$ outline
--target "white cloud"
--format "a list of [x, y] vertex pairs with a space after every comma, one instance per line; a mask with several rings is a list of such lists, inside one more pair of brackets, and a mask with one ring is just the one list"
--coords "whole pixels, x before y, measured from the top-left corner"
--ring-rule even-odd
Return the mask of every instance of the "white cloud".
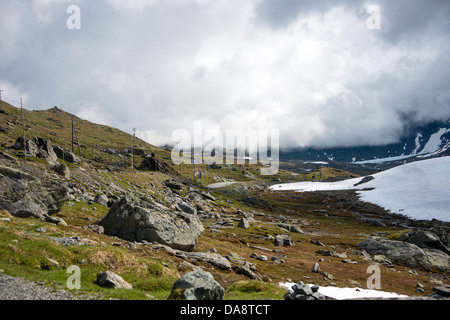
[[[440, 117], [450, 117], [448, 82], [450, 75], [448, 34], [442, 13], [449, 9], [446, 4], [442, 10], [432, 10], [439, 5], [433, 1], [429, 8], [417, 3], [417, 8], [425, 11], [423, 20], [411, 31], [411, 20], [401, 14], [399, 6], [381, 0], [383, 19], [382, 30], [368, 30], [363, 1], [357, 1], [354, 9], [347, 3], [324, 1], [298, 3], [287, 0], [272, 2], [261, 11], [263, 1], [217, 0], [213, 1], [177, 0], [173, 1], [145, 0], [138, 1], [106, 0], [93, 4], [85, 1], [81, 7], [82, 29], [76, 32], [67, 31], [65, 20], [64, 0], [44, 1], [29, 6], [6, 0], [0, 13], [0, 28], [9, 31], [0, 45], [0, 80], [28, 92], [35, 105], [58, 105], [90, 120], [118, 127], [129, 133], [134, 126], [153, 144], [170, 142], [171, 132], [178, 128], [191, 129], [195, 120], [203, 120], [205, 128], [225, 130], [229, 128], [269, 128], [280, 129], [281, 144], [285, 146], [379, 144], [391, 142], [398, 137], [404, 115], [414, 115], [417, 119], [434, 120]], [[29, 11], [40, 9], [43, 18], [31, 18]], [[415, 1], [411, 1], [407, 12], [414, 12]], [[17, 23], [27, 17], [26, 24]]]

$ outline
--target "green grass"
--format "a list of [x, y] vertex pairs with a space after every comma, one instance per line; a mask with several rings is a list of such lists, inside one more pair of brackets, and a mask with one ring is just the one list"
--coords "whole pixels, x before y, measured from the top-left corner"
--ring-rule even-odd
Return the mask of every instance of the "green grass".
[[232, 284], [225, 294], [224, 299], [227, 300], [256, 300], [269, 299], [282, 300], [284, 295], [286, 291], [275, 284], [269, 283], [253, 280], [247, 281], [239, 281]]

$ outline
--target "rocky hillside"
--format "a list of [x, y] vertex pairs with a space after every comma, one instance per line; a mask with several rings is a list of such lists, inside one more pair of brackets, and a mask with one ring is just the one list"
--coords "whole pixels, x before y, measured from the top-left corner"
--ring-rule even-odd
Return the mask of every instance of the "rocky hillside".
[[[259, 165], [196, 166], [196, 173], [190, 165], [174, 166], [170, 160], [169, 151], [157, 148], [124, 132], [76, 118], [57, 108], [41, 111], [25, 111], [25, 141], [20, 110], [3, 102], [0, 106], [0, 247], [0, 272], [9, 276], [19, 276], [78, 294], [104, 298], [161, 300], [186, 296], [172, 288], [179, 278], [190, 271], [200, 269], [212, 275], [223, 299], [284, 299], [286, 292], [278, 283], [300, 281], [321, 286], [366, 287], [369, 265], [378, 264], [381, 270], [382, 290], [425, 298], [447, 283], [450, 269], [448, 250], [448, 224], [437, 221], [412, 221], [403, 216], [390, 214], [381, 208], [361, 201], [353, 191], [299, 193], [272, 191], [267, 187], [274, 183], [307, 180], [319, 176], [324, 179], [341, 179], [353, 175], [345, 171], [328, 169], [303, 175], [284, 170], [271, 177], [259, 176]], [[74, 266], [80, 270], [79, 287], [70, 286], [70, 271]], [[72, 118], [76, 135], [72, 152]], [[212, 183], [229, 182], [216, 188], [208, 188]]]

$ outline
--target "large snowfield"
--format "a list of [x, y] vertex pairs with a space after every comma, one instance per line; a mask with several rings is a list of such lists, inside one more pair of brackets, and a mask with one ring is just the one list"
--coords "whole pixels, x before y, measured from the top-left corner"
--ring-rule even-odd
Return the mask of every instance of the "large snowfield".
[[[327, 190], [358, 190], [361, 200], [378, 205], [394, 213], [399, 213], [414, 219], [430, 220], [435, 219], [450, 222], [450, 157], [442, 157], [414, 162], [396, 167], [373, 175], [374, 179], [370, 181], [355, 187], [354, 185], [361, 181], [362, 177], [336, 182], [300, 182], [270, 186], [272, 190], [293, 190], [301, 192]], [[369, 188], [373, 190], [362, 190]]]

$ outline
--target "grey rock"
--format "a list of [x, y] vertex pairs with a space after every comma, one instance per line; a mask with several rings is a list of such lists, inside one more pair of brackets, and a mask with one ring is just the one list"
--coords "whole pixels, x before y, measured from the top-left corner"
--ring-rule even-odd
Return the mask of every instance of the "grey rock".
[[140, 169], [145, 170], [154, 171], [158, 171], [164, 173], [168, 173], [173, 171], [173, 169], [164, 161], [153, 156], [147, 156], [142, 162], [140, 168]]
[[117, 289], [133, 289], [132, 285], [127, 282], [120, 276], [110, 271], [105, 271], [107, 272], [101, 272], [97, 274], [97, 284], [98, 284], [103, 287]]
[[389, 259], [394, 263], [412, 268], [420, 267], [427, 271], [441, 271], [446, 272], [450, 270], [450, 256], [440, 250], [419, 248], [417, 245], [402, 241], [397, 241], [376, 237], [370, 237], [357, 245], [373, 255], [383, 255]]
[[259, 281], [263, 281], [263, 277], [252, 270], [250, 268], [248, 265], [242, 265], [244, 266], [239, 266], [239, 267], [236, 272], [236, 273], [245, 275], [251, 279]]
[[392, 261], [385, 256], [383, 255], [374, 255], [373, 257], [373, 261], [384, 265], [388, 267], [392, 267], [393, 265]]
[[327, 300], [326, 296], [318, 292], [319, 288], [319, 286], [315, 285], [311, 286], [300, 281], [296, 284], [292, 286], [290, 292], [286, 293], [284, 297], [285, 300]]
[[58, 164], [53, 167], [53, 170], [66, 179], [69, 180], [71, 176], [70, 174], [70, 170], [67, 166], [66, 164], [62, 163], [63, 164]]
[[96, 195], [93, 201], [98, 204], [105, 206], [109, 206], [108, 205], [109, 200], [107, 196], [103, 194], [100, 194]]
[[342, 259], [346, 259], [347, 257], [346, 253], [338, 253], [334, 251], [330, 250], [317, 250], [316, 253], [322, 255], [322, 256], [326, 256], [337, 257]]
[[76, 165], [81, 163], [81, 160], [76, 154], [69, 150], [58, 146], [54, 146], [53, 149], [57, 157], [62, 160], [75, 164], [77, 164]]
[[293, 246], [295, 245], [293, 240], [289, 235], [283, 234], [279, 234], [281, 235], [277, 235], [274, 240], [274, 245], [277, 246]]
[[144, 241], [161, 243], [175, 249], [187, 251], [192, 251], [196, 244], [198, 237], [204, 229], [202, 224], [198, 217], [181, 211], [174, 211], [156, 203], [147, 196], [135, 194], [130, 194], [113, 204], [107, 215], [93, 224], [103, 226], [105, 234], [118, 237], [131, 242], [136, 241], [140, 242]]
[[441, 296], [448, 297], [450, 297], [450, 286], [446, 285], [442, 285], [438, 287], [433, 287], [433, 292]]
[[430, 249], [434, 249], [442, 251], [450, 255], [450, 251], [447, 246], [443, 244], [438, 236], [428, 231], [424, 230], [415, 230], [405, 234], [398, 238], [399, 241], [403, 241], [414, 244], [421, 248]]
[[174, 283], [169, 299], [192, 300], [223, 300], [225, 290], [214, 278], [211, 273], [198, 269], [187, 273], [186, 273]]
[[319, 273], [321, 272], [320, 268], [319, 263], [315, 262], [317, 263], [314, 263], [314, 264], [311, 271], [315, 273]]
[[230, 252], [224, 257], [226, 258], [232, 263], [240, 265], [244, 265], [247, 263], [246, 259], [236, 253], [232, 252]]
[[57, 165], [57, 157], [54, 151], [50, 140], [42, 138], [24, 139], [23, 137], [19, 137], [16, 141], [14, 148], [18, 150], [24, 150], [24, 145], [25, 143], [25, 148], [28, 156], [40, 158], [47, 160], [47, 162], [53, 165]]
[[237, 226], [241, 228], [242, 228], [246, 229], [250, 227], [250, 223], [249, 223], [248, 219], [247, 219], [243, 217], [242, 216]]
[[215, 253], [206, 252], [183, 252], [183, 253], [188, 260], [197, 260], [197, 261], [209, 263], [224, 270], [230, 270], [232, 266], [231, 265], [230, 261], [226, 258], [220, 255]]
[[290, 232], [295, 233], [303, 234], [304, 232], [297, 226], [291, 224], [287, 224], [282, 223], [278, 224], [277, 225], [277, 226]]
[[183, 201], [178, 204], [179, 209], [187, 213], [192, 214], [192, 215], [197, 214], [197, 209], [189, 204]]

